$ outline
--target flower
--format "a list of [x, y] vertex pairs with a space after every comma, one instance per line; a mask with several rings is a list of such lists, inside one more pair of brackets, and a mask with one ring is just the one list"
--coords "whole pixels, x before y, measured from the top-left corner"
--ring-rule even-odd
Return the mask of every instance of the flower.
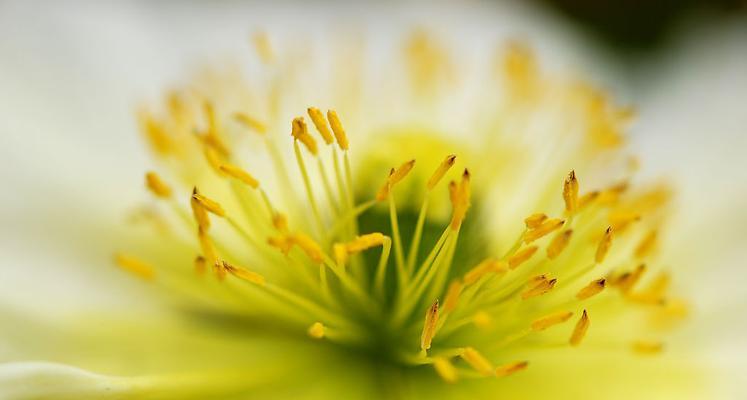
[[[280, 62], [267, 37], [260, 34], [253, 39], [260, 58], [272, 73], [264, 94], [251, 92], [243, 81], [230, 74], [210, 74], [185, 88], [169, 92], [161, 109], [142, 109], [142, 130], [160, 167], [145, 174], [145, 184], [159, 204], [140, 218], [151, 228], [140, 233], [140, 240], [123, 244], [115, 264], [166, 296], [174, 314], [143, 334], [158, 336], [157, 341], [138, 342], [130, 350], [150, 359], [134, 378], [104, 376], [58, 365], [34, 364], [14, 370], [26, 382], [42, 382], [43, 386], [17, 386], [18, 397], [37, 392], [58, 396], [101, 398], [106, 392], [131, 398], [205, 398], [210, 396], [402, 397], [430, 393], [432, 396], [462, 396], [468, 391], [485, 397], [508, 393], [518, 397], [541, 396], [557, 383], [546, 386], [548, 368], [560, 366], [584, 382], [594, 377], [578, 360], [591, 360], [592, 369], [619, 365], [620, 354], [656, 355], [665, 350], [666, 332], [687, 314], [686, 303], [669, 290], [670, 274], [661, 268], [656, 245], [665, 228], [670, 190], [665, 184], [639, 185], [634, 181], [635, 163], [620, 147], [632, 110], [614, 105], [602, 92], [582, 82], [542, 74], [529, 48], [512, 42], [467, 109], [448, 108], [439, 99], [453, 100], [459, 78], [446, 50], [421, 31], [404, 46], [409, 76], [407, 88], [376, 100], [360, 99], [354, 86], [344, 84], [343, 76], [331, 89], [349, 90], [339, 112], [311, 106], [291, 119], [283, 118], [282, 96], [302, 95], [302, 81], [314, 80], [299, 70], [297, 53], [287, 63]], [[112, 336], [129, 344], [128, 335], [138, 338], [137, 320]], [[115, 375], [131, 376], [139, 367], [117, 366]], [[372, 376], [387, 387], [360, 389]], [[248, 159], [244, 148], [263, 145]], [[398, 108], [397, 94], [413, 105]], [[620, 378], [624, 385], [640, 382], [627, 375]], [[138, 343], [157, 343], [151, 350]]]

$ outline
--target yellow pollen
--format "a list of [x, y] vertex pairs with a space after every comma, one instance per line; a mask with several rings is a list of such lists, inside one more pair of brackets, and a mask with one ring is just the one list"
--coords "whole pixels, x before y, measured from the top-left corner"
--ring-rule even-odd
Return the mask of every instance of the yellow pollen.
[[524, 242], [528, 244], [547, 235], [548, 234], [562, 227], [565, 221], [560, 219], [556, 219], [548, 219], [535, 228], [528, 231], [524, 234]]
[[608, 219], [609, 223], [613, 230], [617, 232], [621, 232], [631, 224], [631, 223], [639, 221], [641, 219], [640, 214], [636, 213], [626, 212], [611, 213]]
[[445, 312], [451, 312], [456, 308], [463, 285], [460, 280], [454, 280], [449, 286], [446, 293], [444, 304], [444, 308]]
[[287, 233], [288, 231], [288, 224], [287, 219], [285, 215], [281, 213], [274, 213], [272, 220], [272, 223], [275, 229], [282, 233]]
[[334, 137], [322, 112], [318, 109], [310, 106], [307, 110], [309, 116], [313, 123], [315, 127], [322, 137], [325, 143], [328, 145], [332, 144], [334, 141]]
[[491, 326], [493, 319], [487, 312], [483, 311], [479, 311], [472, 316], [472, 320], [475, 325], [480, 328], [487, 328]]
[[441, 357], [435, 357], [433, 364], [434, 368], [439, 376], [447, 383], [455, 383], [458, 378], [458, 374], [456, 369], [451, 363], [448, 359]]
[[430, 306], [426, 312], [424, 324], [421, 336], [420, 345], [421, 350], [425, 351], [431, 348], [431, 344], [433, 337], [435, 334], [436, 327], [438, 320], [438, 314], [439, 304], [437, 298], [434, 303]]
[[598, 264], [603, 262], [608, 252], [612, 242], [613, 234], [612, 227], [608, 227], [605, 232], [597, 247], [595, 258], [595, 262]]
[[151, 171], [146, 173], [146, 183], [147, 187], [152, 193], [158, 197], [165, 198], [171, 197], [172, 189], [154, 172]]
[[542, 331], [550, 327], [564, 322], [568, 320], [574, 314], [569, 311], [560, 311], [555, 313], [542, 317], [532, 322], [531, 327], [532, 331]]
[[573, 230], [567, 229], [555, 235], [555, 236], [547, 248], [546, 252], [549, 259], [553, 259], [557, 257], [567, 246], [573, 234]]
[[390, 187], [392, 187], [405, 178], [413, 168], [415, 164], [415, 160], [413, 159], [404, 163], [394, 171], [394, 173], [390, 175], [389, 179], [388, 179]]
[[225, 174], [220, 168], [223, 163], [223, 158], [219, 154], [213, 147], [209, 146], [205, 146], [204, 150], [204, 154], [206, 159], [208, 163], [214, 171], [221, 175]]
[[463, 351], [460, 356], [475, 370], [480, 374], [484, 376], [489, 376], [494, 375], [494, 369], [492, 365], [488, 360], [472, 347], [468, 347], [463, 349]]
[[293, 245], [293, 241], [286, 236], [282, 236], [278, 237], [268, 237], [267, 243], [271, 246], [276, 248], [282, 252], [280, 253], [286, 254], [290, 251]]
[[293, 138], [301, 142], [307, 149], [312, 155], [317, 155], [318, 151], [316, 140], [308, 133], [308, 129], [304, 120], [303, 117], [298, 117], [293, 119], [292, 124], [292, 130], [291, 134]]
[[348, 253], [351, 254], [357, 253], [374, 247], [383, 245], [387, 237], [381, 233], [377, 232], [366, 234], [357, 237], [352, 241], [347, 243], [345, 246]]
[[205, 273], [206, 269], [206, 259], [202, 256], [197, 256], [194, 261], [194, 265], [195, 269], [196, 272], [201, 275]]
[[153, 280], [155, 276], [154, 268], [150, 265], [134, 257], [122, 254], [115, 254], [115, 263], [122, 269], [148, 281]]
[[646, 264], [639, 264], [636, 268], [632, 273], [625, 273], [615, 280], [615, 286], [619, 288], [621, 292], [626, 294], [630, 292], [640, 279], [646, 269]]
[[298, 245], [311, 260], [317, 263], [321, 263], [323, 260], [323, 253], [320, 246], [310, 237], [302, 233], [297, 233], [293, 235], [292, 234], [291, 239], [294, 244]]
[[245, 113], [238, 112], [233, 115], [234, 119], [246, 127], [258, 133], [263, 135], [267, 133], [267, 126], [263, 123], [257, 119]]
[[452, 204], [453, 212], [451, 223], [452, 230], [456, 230], [461, 224], [465, 217], [470, 205], [471, 190], [470, 189], [470, 172], [465, 168], [461, 182], [458, 186], [452, 181], [449, 187]]
[[190, 203], [194, 216], [199, 228], [206, 231], [210, 226], [210, 220], [207, 212], [205, 208], [193, 197], [199, 193], [196, 187], [195, 187], [190, 198]]
[[197, 201], [197, 203], [208, 211], [220, 217], [224, 217], [226, 215], [224, 210], [220, 204], [215, 201], [208, 198], [198, 193], [193, 193], [192, 198]]
[[583, 288], [576, 294], [576, 298], [580, 300], [584, 300], [593, 296], [601, 292], [605, 287], [606, 279], [602, 278], [593, 281]]
[[203, 257], [209, 262], [212, 267], [219, 266], [219, 262], [218, 258], [217, 253], [213, 244], [206, 232], [202, 228], [198, 228], [198, 239], [202, 253]]
[[578, 181], [575, 174], [575, 171], [571, 171], [564, 181], [563, 190], [563, 197], [565, 204], [565, 209], [567, 214], [572, 214], [576, 211], [578, 202], [578, 198], [579, 186]]
[[580, 197], [578, 201], [577, 206], [578, 209], [582, 209], [586, 207], [592, 203], [599, 197], [600, 193], [599, 191], [592, 191]]
[[315, 339], [322, 339], [325, 335], [325, 326], [320, 322], [315, 322], [308, 328], [307, 332], [309, 336]]
[[432, 190], [439, 182], [446, 173], [454, 164], [456, 159], [456, 155], [448, 155], [445, 159], [434, 172], [431, 176], [427, 182], [427, 190]]
[[526, 300], [527, 299], [545, 294], [546, 293], [553, 289], [553, 288], [557, 282], [555, 278], [548, 280], [546, 278], [541, 280], [529, 289], [522, 293], [522, 299]]
[[223, 268], [228, 272], [238, 278], [251, 283], [261, 286], [265, 285], [265, 278], [261, 275], [243, 268], [234, 266], [223, 260]]
[[523, 263], [533, 256], [539, 248], [536, 246], [531, 246], [517, 252], [512, 256], [508, 258], [508, 265], [512, 270], [517, 268]]
[[389, 172], [389, 176], [385, 182], [379, 190], [374, 198], [378, 201], [383, 201], [387, 199], [388, 198], [391, 187], [390, 179], [393, 174], [395, 173], [395, 169], [391, 168]]
[[473, 268], [465, 274], [463, 280], [465, 285], [470, 285], [476, 282], [489, 273], [494, 272], [496, 273], [505, 272], [506, 268], [506, 264], [498, 261], [494, 259], [486, 259]]
[[349, 255], [345, 244], [337, 243], [333, 245], [333, 251], [335, 258], [336, 263], [340, 266], [344, 266], [348, 259]]
[[657, 231], [653, 230], [647, 234], [644, 238], [637, 246], [635, 250], [635, 256], [640, 259], [645, 257], [650, 254], [656, 245], [657, 237]]
[[496, 368], [495, 373], [496, 377], [502, 377], [507, 376], [520, 371], [526, 369], [528, 365], [528, 361], [522, 361], [518, 362], [514, 362]]
[[583, 310], [583, 314], [577, 323], [573, 331], [569, 341], [570, 345], [574, 347], [579, 345], [585, 336], [587, 331], [590, 324], [589, 318], [586, 310]]
[[659, 342], [643, 341], [634, 341], [631, 346], [633, 351], [636, 353], [644, 355], [655, 355], [660, 353], [663, 351], [664, 347], [663, 343]]
[[332, 110], [328, 110], [327, 117], [338, 145], [342, 150], [348, 150], [349, 145], [346, 133], [337, 115], [336, 111]]
[[526, 218], [525, 219], [524, 221], [527, 229], [534, 229], [538, 227], [544, 222], [548, 219], [547, 215], [543, 213], [535, 213]]
[[229, 164], [220, 165], [219, 169], [227, 175], [236, 179], [255, 189], [259, 186], [258, 181], [250, 174], [239, 167]]

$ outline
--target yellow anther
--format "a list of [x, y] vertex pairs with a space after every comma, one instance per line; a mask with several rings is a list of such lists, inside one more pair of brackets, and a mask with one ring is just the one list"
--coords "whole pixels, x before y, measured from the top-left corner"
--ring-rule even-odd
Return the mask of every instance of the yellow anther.
[[583, 288], [576, 294], [576, 298], [580, 300], [584, 300], [593, 296], [601, 292], [605, 287], [606, 283], [606, 279], [602, 278], [591, 281], [588, 285]]
[[439, 182], [446, 173], [454, 164], [456, 159], [456, 155], [448, 155], [445, 159], [434, 172], [431, 176], [427, 182], [427, 190], [432, 190]]
[[437, 373], [445, 382], [450, 383], [455, 383], [458, 378], [458, 374], [456, 369], [449, 360], [443, 357], [436, 357], [433, 362], [433, 366]]
[[631, 224], [631, 223], [639, 221], [641, 219], [640, 214], [631, 212], [618, 212], [614, 213], [611, 213], [608, 218], [609, 223], [615, 232], [621, 232]]
[[543, 213], [535, 213], [526, 218], [525, 219], [524, 221], [527, 229], [535, 229], [541, 225], [541, 224], [547, 220], [547, 215]]
[[288, 231], [288, 224], [287, 219], [285, 215], [281, 213], [274, 213], [273, 217], [272, 218], [272, 223], [275, 229], [282, 233], [287, 233]]
[[286, 254], [290, 251], [293, 245], [293, 241], [286, 236], [281, 236], [277, 237], [269, 237], [267, 241], [269, 245], [276, 248], [282, 252], [280, 253]]
[[206, 270], [206, 261], [204, 257], [202, 256], [197, 256], [194, 261], [194, 266], [196, 273], [200, 274], [201, 276]]
[[274, 59], [274, 54], [268, 35], [264, 32], [256, 32], [252, 37], [252, 42], [254, 46], [255, 50], [259, 56], [262, 62], [266, 64], [271, 63]]
[[572, 170], [569, 174], [564, 181], [563, 190], [563, 198], [565, 203], [565, 207], [566, 213], [570, 215], [576, 211], [578, 204], [578, 200], [579, 184], [574, 171]]
[[484, 276], [491, 272], [498, 273], [505, 272], [507, 267], [505, 263], [500, 262], [494, 259], [486, 259], [473, 268], [465, 274], [463, 280], [465, 285], [470, 285], [480, 280]]
[[393, 174], [395, 173], [395, 169], [391, 168], [389, 172], [389, 175], [387, 179], [380, 189], [378, 190], [376, 195], [375, 198], [377, 201], [383, 201], [387, 199], [389, 195], [391, 187], [390, 179]]
[[227, 147], [223, 142], [219, 135], [220, 128], [218, 119], [215, 113], [215, 110], [212, 103], [208, 101], [204, 101], [203, 107], [208, 126], [208, 129], [205, 135], [201, 137], [202, 141], [209, 147], [212, 147], [224, 156], [230, 153]]
[[543, 222], [537, 227], [526, 232], [523, 239], [526, 244], [530, 243], [545, 236], [554, 231], [562, 227], [565, 221], [560, 219], [556, 219], [548, 219]]
[[141, 111], [139, 115], [141, 129], [153, 150], [160, 155], [166, 155], [173, 151], [174, 147], [172, 140], [162, 122], [157, 120], [147, 111]]
[[447, 290], [444, 302], [444, 307], [445, 312], [451, 312], [456, 308], [463, 285], [460, 280], [454, 280], [449, 286]]
[[313, 261], [320, 264], [323, 260], [323, 253], [320, 246], [310, 237], [302, 233], [297, 233], [291, 236], [292, 242], [300, 247], [305, 254]]
[[345, 244], [339, 243], [333, 244], [333, 251], [335, 258], [335, 260], [339, 266], [344, 266], [347, 262], [349, 255]]
[[336, 111], [332, 110], [328, 110], [327, 115], [328, 120], [338, 145], [342, 150], [348, 150], [349, 145], [346, 133], [337, 115]]
[[155, 276], [154, 268], [150, 265], [134, 257], [122, 254], [115, 254], [115, 262], [120, 268], [137, 276], [145, 280], [153, 280]]
[[197, 188], [195, 187], [190, 198], [190, 203], [194, 216], [199, 228], [205, 231], [210, 228], [210, 220], [208, 214], [206, 210], [193, 196], [199, 194]]
[[598, 264], [603, 262], [610, 248], [613, 238], [613, 234], [612, 227], [608, 227], [605, 232], [597, 247], [595, 255], [595, 262]]
[[356, 237], [353, 241], [346, 243], [346, 249], [349, 254], [353, 254], [364, 251], [373, 247], [382, 246], [387, 239], [387, 236], [382, 234], [383, 233], [375, 232], [373, 233], [366, 234]]
[[204, 154], [206, 159], [208, 163], [214, 171], [221, 175], [225, 173], [219, 168], [224, 164], [223, 158], [213, 146], [205, 145], [204, 148]]
[[253, 272], [241, 267], [237, 267], [232, 265], [225, 261], [224, 260], [222, 264], [224, 269], [233, 275], [238, 278], [243, 280], [260, 286], [264, 286], [265, 282], [265, 278], [261, 275], [257, 273]]
[[557, 257], [567, 246], [572, 236], [573, 232], [571, 229], [567, 229], [555, 235], [555, 236], [547, 248], [546, 252], [549, 259], [553, 259]]
[[579, 345], [585, 336], [587, 331], [590, 324], [590, 321], [586, 310], [583, 310], [583, 313], [581, 317], [578, 321], [575, 327], [569, 340], [570, 345], [575, 347]]
[[220, 217], [224, 217], [226, 215], [224, 210], [220, 204], [215, 201], [204, 196], [198, 193], [193, 193], [192, 198], [197, 201], [197, 203], [208, 211]]
[[645, 236], [637, 246], [635, 250], [635, 256], [640, 259], [644, 258], [652, 252], [656, 245], [657, 239], [657, 231], [652, 230]]
[[453, 213], [451, 223], [452, 230], [456, 230], [462, 223], [471, 204], [470, 201], [471, 196], [470, 181], [471, 180], [469, 171], [465, 168], [461, 182], [456, 188], [455, 184], [450, 184], [450, 194], [452, 201]]
[[308, 328], [307, 332], [309, 336], [315, 339], [320, 339], [324, 338], [325, 334], [325, 326], [320, 322], [315, 322]]
[[413, 168], [415, 164], [415, 160], [413, 159], [406, 162], [401, 165], [396, 169], [395, 169], [394, 173], [390, 175], [388, 180], [390, 187], [392, 187], [405, 178]]
[[487, 312], [483, 311], [477, 311], [472, 317], [472, 321], [477, 327], [482, 328], [486, 328], [492, 326], [493, 318]]
[[537, 283], [524, 292], [522, 294], [522, 299], [526, 300], [530, 298], [542, 295], [552, 290], [556, 283], [557, 283], [557, 279], [554, 278], [549, 280], [545, 279], [542, 280]]
[[298, 117], [293, 119], [292, 124], [292, 130], [291, 134], [294, 138], [302, 143], [312, 155], [317, 155], [318, 149], [316, 141], [309, 133], [305, 122], [303, 117]]
[[439, 304], [437, 298], [434, 303], [430, 306], [426, 312], [424, 324], [421, 336], [420, 346], [421, 350], [427, 350], [431, 348], [431, 344], [433, 337], [435, 334], [436, 327], [438, 320], [438, 314]]
[[632, 300], [642, 303], [649, 304], [659, 304], [663, 302], [665, 294], [671, 282], [671, 278], [667, 272], [661, 272], [658, 276], [651, 281], [644, 290], [634, 293], [629, 293], [628, 297]]
[[496, 368], [495, 373], [496, 377], [502, 377], [510, 375], [525, 369], [529, 366], [527, 361], [521, 361], [519, 362], [515, 362], [500, 366]]
[[574, 314], [569, 311], [560, 311], [555, 313], [542, 317], [532, 322], [531, 327], [532, 331], [542, 331], [550, 327], [564, 322], [568, 320]]
[[515, 253], [515, 254], [508, 258], [508, 264], [510, 269], [515, 269], [519, 267], [523, 263], [533, 256], [536, 252], [538, 248], [537, 246], [529, 246]]
[[267, 133], [267, 126], [263, 123], [257, 119], [245, 113], [238, 112], [233, 114], [233, 118], [247, 128], [256, 132], [263, 135]]
[[310, 106], [307, 110], [308, 114], [314, 125], [316, 129], [320, 134], [327, 145], [333, 144], [334, 140], [333, 135], [323, 114], [319, 109]]
[[581, 196], [578, 200], [577, 207], [579, 210], [584, 208], [591, 204], [598, 198], [599, 198], [600, 192], [598, 191], [593, 191]]
[[615, 286], [619, 288], [625, 294], [629, 293], [641, 278], [646, 269], [646, 264], [639, 264], [633, 272], [625, 273], [619, 277], [615, 281]]
[[201, 228], [198, 228], [198, 239], [203, 256], [207, 261], [210, 265], [214, 267], [219, 265], [219, 262], [216, 250], [206, 231]]
[[149, 190], [155, 195], [162, 198], [167, 198], [171, 197], [172, 189], [154, 172], [151, 171], [146, 173], [146, 185]]
[[527, 282], [526, 287], [530, 288], [544, 281], [548, 280], [548, 276], [545, 274], [541, 274], [539, 275], [533, 276], [529, 278]]
[[488, 360], [472, 347], [464, 348], [460, 356], [475, 370], [480, 374], [484, 376], [490, 376], [494, 374], [494, 369], [492, 365]]
[[659, 342], [645, 341], [634, 341], [631, 346], [632, 350], [636, 353], [644, 355], [655, 355], [660, 353], [663, 351], [664, 347], [663, 343]]
[[255, 189], [259, 186], [258, 182], [254, 177], [244, 170], [239, 167], [229, 164], [224, 164], [219, 166], [220, 171], [224, 172], [227, 175], [238, 180]]

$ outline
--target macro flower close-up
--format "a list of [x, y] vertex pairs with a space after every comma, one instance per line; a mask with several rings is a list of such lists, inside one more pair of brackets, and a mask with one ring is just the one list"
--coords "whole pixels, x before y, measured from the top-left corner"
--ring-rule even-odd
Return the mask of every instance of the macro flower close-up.
[[[612, 28], [602, 33], [551, 10], [573, 3], [547, 1], [529, 5], [510, 2], [445, 3], [431, 9], [418, 2], [391, 6], [282, 3], [133, 3], [52, 5], [1, 3], [0, 111], [7, 196], [2, 202], [0, 301], [0, 399], [396, 399], [415, 398], [626, 399], [741, 398], [738, 377], [747, 349], [742, 338], [746, 300], [741, 294], [745, 213], [744, 138], [744, 59], [744, 18], [694, 13], [672, 32], [655, 51]], [[710, 105], [691, 105], [708, 91]]]

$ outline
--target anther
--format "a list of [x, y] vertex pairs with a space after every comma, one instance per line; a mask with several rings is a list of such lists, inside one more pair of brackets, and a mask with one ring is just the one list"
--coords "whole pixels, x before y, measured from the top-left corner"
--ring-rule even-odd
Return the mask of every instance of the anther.
[[425, 351], [431, 348], [431, 344], [435, 331], [438, 320], [438, 314], [439, 304], [437, 298], [434, 303], [430, 306], [426, 312], [424, 324], [421, 336], [420, 346], [421, 350]]
[[580, 300], [584, 300], [593, 296], [601, 292], [605, 287], [606, 279], [602, 278], [591, 281], [588, 285], [583, 288], [576, 294], [576, 298]]
[[570, 345], [575, 347], [579, 345], [585, 336], [587, 331], [590, 324], [590, 321], [586, 310], [583, 310], [583, 314], [577, 323], [573, 331], [569, 341]]
[[532, 331], [542, 331], [550, 327], [564, 322], [568, 320], [574, 314], [569, 311], [560, 311], [555, 313], [542, 317], [532, 322], [531, 327]]
[[427, 190], [432, 190], [439, 182], [446, 173], [454, 164], [456, 159], [456, 155], [450, 155], [445, 158], [431, 176], [427, 182]]
[[172, 193], [172, 189], [159, 177], [159, 175], [152, 171], [146, 172], [146, 185], [149, 190], [155, 195], [162, 198], [167, 198], [171, 197]]

